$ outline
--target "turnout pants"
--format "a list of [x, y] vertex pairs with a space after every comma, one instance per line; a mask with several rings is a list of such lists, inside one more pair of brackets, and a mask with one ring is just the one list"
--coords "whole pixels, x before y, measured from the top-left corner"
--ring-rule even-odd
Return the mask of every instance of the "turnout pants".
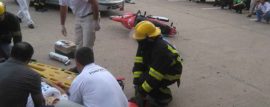
[[171, 90], [167, 87], [163, 87], [158, 89], [153, 89], [146, 97], [141, 95], [138, 91], [137, 89], [135, 93], [136, 95], [135, 100], [138, 105], [138, 107], [166, 107], [172, 100]]
[[88, 47], [92, 49], [93, 49], [95, 38], [95, 30], [94, 26], [95, 26], [93, 22], [94, 22], [94, 20], [93, 15], [87, 15], [89, 16], [81, 17], [76, 17], [75, 20], [75, 44], [77, 45], [77, 49], [81, 47]]
[[164, 107], [168, 105], [172, 100], [171, 90], [167, 87], [161, 87], [163, 88], [155, 89], [153, 90], [152, 94], [147, 97], [148, 102], [147, 103], [148, 106], [146, 107]]
[[29, 5], [30, 1], [28, 0], [17, 0], [17, 1], [19, 5], [20, 10], [18, 11], [17, 16], [21, 19], [22, 19], [23, 22], [29, 25], [30, 24], [34, 24], [34, 23], [31, 18], [29, 11]]

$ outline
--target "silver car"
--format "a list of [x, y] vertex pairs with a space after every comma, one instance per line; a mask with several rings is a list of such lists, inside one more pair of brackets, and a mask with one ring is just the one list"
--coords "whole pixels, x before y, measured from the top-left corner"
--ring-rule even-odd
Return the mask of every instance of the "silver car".
[[[106, 11], [118, 9], [123, 10], [124, 8], [124, 0], [98, 0], [99, 6], [99, 10], [102, 11]], [[47, 0], [47, 3], [50, 4], [54, 4], [58, 5], [59, 0]]]
[[[124, 0], [98, 0], [99, 6], [99, 10], [102, 11], [116, 10], [117, 9], [123, 10], [124, 8]], [[59, 4], [59, 0], [46, 0], [47, 3], [50, 4], [58, 5]], [[33, 1], [35, 0], [30, 0]]]
[[118, 9], [123, 10], [124, 8], [124, 2], [126, 1], [122, 0], [98, 0], [99, 6], [99, 10], [101, 11], [105, 11]]

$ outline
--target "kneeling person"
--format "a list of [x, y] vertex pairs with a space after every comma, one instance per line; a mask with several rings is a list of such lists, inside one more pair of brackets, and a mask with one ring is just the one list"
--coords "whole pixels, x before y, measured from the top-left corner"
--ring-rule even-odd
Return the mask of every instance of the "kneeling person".
[[30, 61], [32, 56], [34, 53], [33, 47], [28, 43], [26, 42], [20, 42], [16, 44], [12, 48], [11, 52], [11, 56], [8, 60], [3, 63], [0, 64], [0, 107], [25, 107], [26, 105], [29, 94], [33, 97], [32, 98], [35, 107], [42, 107], [44, 104], [44, 100], [43, 96], [41, 92], [41, 78], [39, 74], [35, 72], [27, 66], [28, 62]]
[[75, 55], [76, 64], [77, 68], [80, 73], [74, 80], [71, 85], [69, 92], [70, 95], [69, 100], [70, 100], [83, 105], [86, 107], [128, 107], [128, 103], [127, 99], [122, 90], [120, 86], [112, 74], [104, 68], [94, 63], [94, 55], [92, 49], [85, 47], [81, 47], [83, 48], [78, 49]]
[[2, 2], [0, 2], [0, 56], [1, 60], [0, 62], [5, 60], [9, 57], [11, 49], [12, 41], [13, 39], [13, 44], [15, 44], [22, 41], [22, 38], [20, 26], [17, 16], [11, 13], [6, 11], [6, 5]]
[[133, 74], [134, 78], [133, 82], [135, 86], [136, 96], [133, 100], [140, 106], [138, 107], [144, 107], [145, 104], [147, 104], [147, 107], [163, 107], [167, 106], [170, 101], [172, 100], [172, 96], [171, 91], [168, 86], [176, 82], [180, 85], [180, 78], [182, 71], [182, 59], [176, 49], [170, 44], [162, 38], [161, 34], [161, 30], [152, 23], [148, 21], [142, 21], [136, 25], [135, 29], [135, 33], [133, 36], [134, 39], [138, 41], [138, 47], [134, 65], [133, 70]]

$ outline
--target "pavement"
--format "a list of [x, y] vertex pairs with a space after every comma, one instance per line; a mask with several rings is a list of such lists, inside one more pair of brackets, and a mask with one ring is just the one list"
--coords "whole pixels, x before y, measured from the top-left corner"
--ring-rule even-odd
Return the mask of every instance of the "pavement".
[[[167, 16], [173, 22], [179, 33], [176, 37], [168, 39], [177, 47], [184, 59], [184, 65], [181, 85], [179, 89], [175, 84], [171, 86], [174, 98], [169, 107], [270, 107], [270, 80], [269, 76], [270, 60], [270, 29], [270, 24], [260, 23], [254, 21], [255, 17], [247, 18], [247, 10], [242, 14], [238, 14], [230, 10], [222, 10], [209, 4], [191, 2], [183, 0], [136, 0], [136, 4], [126, 4], [125, 11], [135, 12], [139, 9], [153, 15]], [[137, 44], [129, 35], [130, 31], [126, 29], [119, 23], [113, 22], [109, 20], [109, 16], [124, 13], [119, 11], [102, 12], [101, 25], [101, 29], [97, 34], [94, 50], [96, 62], [110, 71], [116, 76], [122, 76], [126, 78], [125, 83], [125, 93], [129, 99], [134, 95], [132, 83], [132, 76], [131, 72], [135, 55]], [[35, 49], [34, 59], [40, 62], [64, 68], [69, 68], [75, 65], [72, 61], [72, 65], [66, 66], [56, 61], [50, 60], [48, 56], [49, 52], [53, 51], [54, 42], [61, 39], [73, 40], [74, 30], [74, 16], [70, 13], [68, 17], [66, 25], [68, 30], [68, 37], [63, 37], [60, 32], [61, 28], [60, 24], [59, 11], [57, 8], [50, 8], [48, 12], [40, 13], [31, 8], [30, 11], [36, 26], [34, 30], [28, 28], [22, 24], [23, 40], [31, 43]], [[4, 0], [7, 4], [7, 10], [16, 13], [18, 8], [12, 0]]]

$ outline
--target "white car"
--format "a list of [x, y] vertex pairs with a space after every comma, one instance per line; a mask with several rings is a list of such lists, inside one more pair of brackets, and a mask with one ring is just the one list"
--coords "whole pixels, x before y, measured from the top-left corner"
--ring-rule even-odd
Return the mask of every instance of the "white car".
[[[99, 10], [102, 11], [116, 10], [117, 9], [123, 10], [124, 8], [124, 2], [126, 1], [122, 0], [98, 0], [99, 6]], [[58, 5], [59, 4], [59, 0], [46, 0], [47, 3], [50, 4]], [[33, 1], [35, 0], [30, 0]]]

